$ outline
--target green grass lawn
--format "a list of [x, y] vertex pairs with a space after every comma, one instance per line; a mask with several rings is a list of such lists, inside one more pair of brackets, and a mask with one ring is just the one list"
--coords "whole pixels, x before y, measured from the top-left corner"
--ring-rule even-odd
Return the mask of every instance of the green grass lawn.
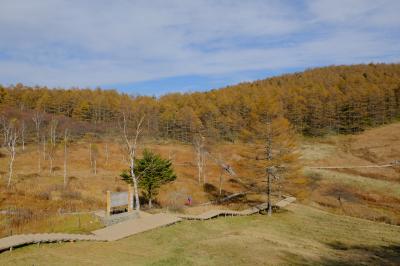
[[0, 265], [188, 265], [263, 265], [290, 264], [305, 265], [314, 264], [337, 265], [348, 265], [364, 263], [369, 265], [396, 264], [400, 263], [400, 227], [377, 223], [359, 219], [331, 214], [306, 206], [294, 204], [286, 211], [275, 214], [271, 217], [260, 215], [241, 217], [220, 218], [203, 222], [195, 221], [185, 221], [178, 224], [139, 234], [116, 242], [87, 242], [33, 245], [0, 254]]

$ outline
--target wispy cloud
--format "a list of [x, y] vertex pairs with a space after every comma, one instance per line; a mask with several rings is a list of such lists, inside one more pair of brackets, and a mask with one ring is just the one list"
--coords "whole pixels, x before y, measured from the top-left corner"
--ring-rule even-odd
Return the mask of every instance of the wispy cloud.
[[[117, 84], [141, 84], [145, 81], [162, 80], [170, 82], [172, 77], [183, 77], [204, 76], [208, 81], [217, 76], [226, 77], [227, 83], [237, 81], [234, 74], [280, 70], [330, 64], [343, 64], [376, 61], [394, 62], [400, 60], [400, 17], [397, 13], [400, 8], [400, 2], [396, 0], [388, 1], [353, 0], [333, 1], [328, 0], [292, 1], [223, 1], [178, 1], [140, 1], [118, 0], [113, 1], [43, 0], [0, 0], [0, 83], [7, 84], [19, 82], [52, 86], [110, 86]], [[187, 89], [196, 87], [197, 79], [185, 79]], [[158, 93], [154, 89], [144, 93]], [[208, 86], [200, 82], [199, 86]]]

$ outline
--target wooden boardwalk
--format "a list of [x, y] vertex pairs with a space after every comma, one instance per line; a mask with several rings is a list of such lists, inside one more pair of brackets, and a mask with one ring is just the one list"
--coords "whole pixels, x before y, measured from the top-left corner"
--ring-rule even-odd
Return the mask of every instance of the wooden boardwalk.
[[91, 241], [98, 240], [96, 236], [92, 235], [76, 234], [50, 233], [44, 233], [42, 234], [28, 234], [16, 235], [0, 239], [0, 251], [11, 249], [15, 247], [31, 244], [38, 243], [64, 242], [83, 241]]
[[[251, 208], [240, 211], [224, 210], [213, 210], [197, 215], [176, 215], [180, 218], [188, 220], [206, 220], [214, 218], [221, 216], [245, 216], [255, 214], [259, 212], [268, 208], [268, 203], [264, 203]], [[296, 200], [296, 198], [292, 197], [288, 197], [276, 203], [275, 206], [280, 207], [278, 208], [283, 208], [285, 207]]]
[[[136, 234], [153, 229], [174, 224], [184, 219], [193, 220], [205, 220], [221, 216], [243, 216], [258, 213], [259, 211], [267, 209], [268, 205], [266, 202], [255, 207], [241, 211], [221, 210], [212, 210], [199, 215], [177, 215], [162, 213], [152, 215], [146, 213], [140, 212], [140, 217], [135, 219], [127, 220], [92, 232], [92, 234], [74, 234], [54, 233], [32, 234], [26, 234], [16, 235], [0, 239], [0, 252], [7, 250], [11, 250], [16, 247], [30, 244], [39, 243], [66, 242], [83, 241], [114, 241]], [[297, 199], [293, 197], [287, 197], [274, 205], [283, 208]]]
[[180, 221], [181, 219], [173, 215], [162, 213], [158, 213], [160, 214], [148, 215], [148, 216], [124, 221], [92, 232], [99, 240], [108, 241], [113, 241], [117, 240], [136, 234], [156, 228], [171, 225]]
[[160, 214], [140, 216], [142, 217], [130, 220], [129, 220], [94, 231], [90, 234], [86, 235], [82, 234], [44, 233], [46, 234], [26, 234], [16, 235], [0, 239], [0, 252], [6, 250], [12, 250], [12, 248], [30, 244], [39, 243], [65, 242], [84, 241], [114, 241], [139, 233], [153, 229], [173, 224], [180, 221], [181, 219], [172, 215], [161, 213]]

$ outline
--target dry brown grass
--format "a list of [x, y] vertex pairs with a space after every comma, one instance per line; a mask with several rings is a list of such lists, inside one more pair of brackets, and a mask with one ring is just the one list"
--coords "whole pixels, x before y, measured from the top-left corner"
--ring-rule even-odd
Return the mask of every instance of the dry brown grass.
[[[27, 145], [26, 151], [19, 150], [15, 164], [15, 174], [11, 189], [5, 187], [6, 180], [7, 156], [0, 156], [1, 181], [0, 186], [0, 210], [11, 208], [21, 210], [30, 210], [35, 213], [45, 211], [50, 215], [55, 215], [59, 212], [89, 211], [105, 208], [105, 191], [126, 191], [128, 186], [119, 178], [120, 171], [129, 167], [122, 147], [117, 143], [109, 142], [109, 162], [105, 162], [105, 141], [98, 143], [99, 152], [97, 176], [90, 169], [88, 143], [76, 142], [70, 146], [68, 169], [68, 186], [64, 189], [62, 174], [63, 157], [62, 150], [58, 150], [54, 165], [56, 169], [54, 175], [50, 175], [48, 167], [49, 161], [42, 161], [42, 170], [38, 174], [36, 145]], [[305, 174], [293, 177], [282, 184], [285, 191], [293, 194], [305, 203], [317, 206], [333, 212], [375, 220], [380, 219], [396, 224], [400, 223], [399, 187], [400, 175], [398, 170], [388, 168], [378, 169], [358, 169], [334, 171], [310, 171]], [[303, 164], [311, 166], [364, 165], [373, 163], [384, 164], [400, 157], [400, 123], [370, 130], [355, 136], [335, 136], [303, 140], [301, 148]], [[143, 144], [140, 151], [145, 147], [171, 159], [178, 177], [176, 181], [161, 188], [157, 200], [160, 206], [184, 212], [184, 205], [188, 196], [192, 197], [195, 205], [217, 199], [220, 168], [210, 158], [207, 162], [206, 175], [207, 189], [198, 183], [192, 146], [166, 141], [161, 143], [151, 142]], [[260, 190], [265, 190], [264, 177], [258, 176], [254, 170], [246, 166], [247, 162], [241, 155], [246, 147], [242, 144], [219, 144], [211, 147], [213, 154], [221, 157], [234, 168], [240, 179]], [[238, 180], [224, 175], [223, 193], [233, 193], [250, 189], [242, 186]], [[256, 201], [249, 196], [243, 200], [246, 206]], [[243, 208], [237, 202], [224, 208]], [[29, 222], [25, 220], [25, 229], [29, 231]], [[338, 201], [338, 194], [342, 199], [342, 205]]]
[[[104, 152], [105, 142], [99, 142], [98, 170], [96, 176], [90, 169], [88, 143], [76, 142], [69, 149], [68, 174], [68, 184], [64, 189], [63, 182], [63, 151], [58, 150], [54, 164], [56, 171], [51, 175], [49, 171], [49, 162], [42, 159], [42, 167], [41, 172], [37, 172], [37, 154], [35, 145], [28, 145], [23, 153], [20, 149], [15, 163], [15, 173], [11, 188], [6, 189], [6, 173], [2, 174], [0, 185], [0, 210], [6, 210], [10, 208], [20, 211], [28, 210], [34, 214], [46, 211], [46, 215], [53, 216], [60, 212], [90, 211], [105, 208], [105, 195], [107, 190], [116, 191], [127, 191], [127, 184], [120, 180], [119, 174], [129, 166], [121, 146], [117, 143], [108, 143], [109, 149], [109, 160], [106, 164]], [[161, 144], [155, 143], [147, 143], [142, 146], [139, 153], [145, 148], [149, 149], [161, 154], [163, 157], [171, 159], [178, 177], [176, 181], [161, 188], [157, 201], [161, 206], [179, 209], [182, 208], [188, 196], [192, 197], [195, 205], [216, 199], [216, 195], [203, 190], [203, 185], [198, 183], [192, 146], [166, 142]], [[207, 163], [206, 182], [211, 186], [218, 187], [220, 168], [210, 159]], [[240, 145], [216, 146], [221, 154], [225, 154], [226, 161], [234, 167], [238, 159], [231, 159], [232, 150], [241, 149]], [[244, 190], [244, 188], [236, 183], [229, 182], [229, 177], [224, 176], [223, 190], [230, 193]], [[0, 169], [7, 169], [7, 157], [1, 157], [0, 162]], [[30, 231], [29, 224], [34, 224], [27, 219], [22, 221], [26, 230]], [[34, 218], [40, 224], [40, 219]], [[5, 234], [3, 230], [0, 234]]]
[[[399, 169], [393, 168], [358, 168], [354, 169], [316, 170], [307, 170], [305, 173], [307, 180], [305, 184], [310, 193], [304, 198], [306, 202], [330, 211], [337, 213], [395, 224], [400, 224], [400, 176]], [[372, 129], [360, 134], [351, 136], [332, 136], [305, 141], [302, 148], [304, 164], [310, 166], [341, 166], [387, 164], [394, 160], [400, 159], [400, 123], [394, 124]], [[294, 193], [302, 189], [293, 189]], [[337, 201], [340, 195], [341, 202]]]

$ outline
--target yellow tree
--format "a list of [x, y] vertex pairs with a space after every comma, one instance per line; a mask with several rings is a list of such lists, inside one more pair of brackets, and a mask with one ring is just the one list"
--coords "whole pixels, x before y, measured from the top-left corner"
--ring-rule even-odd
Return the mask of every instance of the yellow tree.
[[282, 183], [281, 177], [289, 175], [298, 170], [297, 160], [299, 156], [297, 149], [296, 135], [294, 130], [289, 122], [282, 114], [282, 109], [280, 104], [273, 95], [265, 95], [256, 100], [253, 107], [251, 125], [252, 136], [256, 136], [251, 139], [250, 149], [244, 155], [249, 159], [249, 166], [255, 170], [256, 175], [265, 177], [267, 182], [268, 208], [268, 214], [271, 215], [272, 211], [271, 197], [272, 191], [272, 182], [275, 181]]

